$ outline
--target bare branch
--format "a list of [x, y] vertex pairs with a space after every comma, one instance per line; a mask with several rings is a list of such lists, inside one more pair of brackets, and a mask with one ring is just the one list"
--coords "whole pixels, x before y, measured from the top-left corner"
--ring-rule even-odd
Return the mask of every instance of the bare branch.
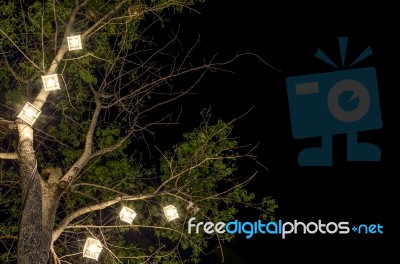
[[14, 159], [12, 160], [18, 159], [18, 154], [16, 153], [0, 153], [0, 159]]
[[5, 33], [2, 29], [0, 29], [0, 33], [4, 35], [18, 50], [32, 65], [33, 66], [39, 70], [40, 71], [42, 71], [42, 69], [37, 65], [27, 56], [25, 52], [23, 52], [19, 46]]
[[258, 55], [254, 53], [240, 53], [242, 54], [238, 54], [237, 57], [244, 56], [248, 56], [248, 55], [256, 57], [256, 58], [269, 67], [278, 72], [282, 72], [282, 71], [273, 66], [269, 63], [263, 59]]
[[128, 139], [133, 135], [134, 131], [133, 129], [132, 131], [118, 141], [114, 144], [111, 146], [95, 151], [90, 157], [90, 159], [95, 157], [100, 156], [113, 151], [117, 149]]
[[85, 214], [95, 211], [101, 210], [123, 201], [128, 201], [143, 200], [152, 198], [163, 193], [155, 191], [149, 194], [133, 196], [118, 196], [114, 198], [104, 202], [81, 208], [75, 211], [64, 218], [53, 232], [52, 239], [52, 243], [54, 243], [71, 222], [77, 218]]
[[81, 35], [83, 41], [92, 31], [93, 31], [107, 20], [117, 11], [126, 3], [128, 2], [128, 0], [124, 0], [120, 2], [117, 5], [101, 18], [93, 25], [82, 34]]
[[9, 62], [5, 53], [3, 49], [1, 48], [0, 47], [1, 53], [2, 53], [5, 64], [6, 67], [15, 79], [20, 82], [26, 84], [29, 82], [28, 80], [23, 78], [23, 77], [16, 73], [9, 63]]
[[55, 6], [56, 8], [55, 0], [53, 0], [53, 12], [55, 27], [55, 32], [54, 37], [55, 35], [54, 44], [54, 50], [57, 50], [57, 46], [58, 38], [57, 40], [58, 34], [58, 26], [56, 13], [56, 9]]
[[41, 19], [41, 39], [42, 55], [42, 63], [43, 71], [45, 71], [45, 54], [44, 37], [44, 24], [43, 26], [44, 20], [44, 15], [42, 12]]
[[61, 178], [59, 187], [62, 189], [66, 189], [71, 183], [74, 178], [84, 167], [91, 158], [92, 147], [93, 143], [93, 138], [95, 130], [100, 113], [101, 109], [99, 99], [96, 93], [95, 94], [96, 107], [91, 120], [86, 137], [85, 147], [83, 152], [79, 159], [78, 159], [66, 174]]
[[85, 183], [81, 183], [73, 185], [73, 189], [74, 189], [79, 186], [88, 186], [100, 189], [104, 189], [109, 191], [111, 192], [118, 193], [120, 195], [127, 195], [127, 194], [120, 192], [112, 188], [106, 187], [107, 186], [102, 186], [97, 184]]
[[123, 225], [111, 226], [107, 226], [101, 225], [103, 226], [91, 225], [70, 225], [66, 227], [66, 229], [85, 228], [96, 228], [100, 229], [113, 228], [128, 227], [132, 228], [139, 227], [144, 227], [158, 229], [162, 229], [166, 230], [177, 231], [176, 229], [165, 227], [159, 226], [141, 225], [137, 225], [131, 224], [133, 225]]
[[0, 128], [1, 128], [9, 130], [15, 130], [16, 132], [17, 128], [16, 123], [14, 121], [10, 121], [2, 118], [0, 118]]
[[61, 264], [60, 259], [58, 257], [56, 252], [55, 251], [53, 246], [51, 246], [50, 249], [51, 255], [53, 259], [53, 263], [56, 264]]
[[224, 194], [228, 193], [234, 190], [234, 189], [241, 188], [248, 185], [254, 178], [257, 174], [259, 172], [255, 172], [254, 174], [243, 182], [239, 183], [237, 183], [232, 187], [222, 192], [220, 192], [216, 194], [209, 197], [207, 197], [201, 200], [203, 200], [212, 199], [216, 197], [221, 196]]
[[0, 235], [0, 240], [5, 239], [9, 239], [16, 240], [19, 238], [17, 236], [7, 235], [2, 235], [1, 237]]
[[24, 23], [25, 35], [25, 46], [27, 49], [28, 45], [28, 31], [27, 27], [26, 18], [25, 11], [23, 9], [23, 4], [21, 0], [19, 2], [20, 4], [23, 22]]
[[72, 147], [59, 140], [50, 134], [41, 129], [34, 128], [38, 133], [37, 132], [36, 136], [41, 137], [40, 133], [45, 135], [43, 136], [42, 137], [48, 140], [51, 140], [69, 149], [72, 149]]

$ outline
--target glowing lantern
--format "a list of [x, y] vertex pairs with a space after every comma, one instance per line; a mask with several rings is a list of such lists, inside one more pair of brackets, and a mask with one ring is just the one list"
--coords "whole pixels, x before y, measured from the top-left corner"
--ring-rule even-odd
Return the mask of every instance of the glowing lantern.
[[119, 214], [121, 221], [128, 222], [126, 223], [132, 224], [133, 221], [137, 214], [135, 211], [125, 206], [121, 209], [121, 210]]
[[19, 118], [30, 125], [31, 127], [41, 113], [41, 110], [37, 108], [33, 105], [28, 102], [27, 102], [22, 110], [18, 116], [18, 118]]
[[165, 215], [169, 222], [170, 221], [171, 221], [177, 218], [179, 218], [179, 217], [176, 207], [172, 205], [169, 205], [163, 208]]
[[69, 51], [82, 49], [81, 35], [77, 35], [75, 36], [67, 37]]
[[87, 238], [86, 242], [85, 243], [83, 253], [83, 257], [98, 260], [98, 258], [103, 247], [102, 246], [100, 241], [96, 239], [91, 238]]

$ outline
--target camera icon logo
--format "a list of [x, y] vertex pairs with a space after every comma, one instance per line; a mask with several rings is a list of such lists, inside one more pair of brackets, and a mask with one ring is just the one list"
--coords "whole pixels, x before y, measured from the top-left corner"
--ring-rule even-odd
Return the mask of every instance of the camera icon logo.
[[[286, 79], [293, 138], [298, 139], [317, 137], [322, 137], [321, 147], [304, 149], [299, 153], [298, 160], [300, 166], [332, 166], [332, 135], [337, 134], [347, 134], [347, 161], [378, 161], [382, 158], [380, 148], [374, 144], [358, 142], [357, 136], [360, 131], [376, 130], [382, 128], [382, 123], [376, 74], [375, 67], [341, 70], [330, 72], [290, 77]], [[347, 38], [339, 38], [339, 42], [343, 66], [347, 45]], [[322, 51], [317, 50], [316, 57], [338, 68]], [[368, 47], [349, 67], [372, 54], [372, 50]]]

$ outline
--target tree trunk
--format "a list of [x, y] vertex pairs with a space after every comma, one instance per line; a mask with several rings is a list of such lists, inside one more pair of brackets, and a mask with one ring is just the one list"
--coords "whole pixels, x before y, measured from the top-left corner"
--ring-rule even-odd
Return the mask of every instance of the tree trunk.
[[37, 163], [33, 146], [33, 133], [32, 128], [24, 124], [18, 124], [19, 136], [19, 149], [18, 147], [20, 174], [20, 183], [22, 191], [22, 201], [23, 205], [19, 223], [17, 256], [18, 254], [18, 264], [44, 264], [48, 262], [49, 256], [49, 250], [56, 211], [59, 200], [59, 195], [57, 195], [56, 188], [50, 186], [42, 180], [40, 175], [37, 170]]

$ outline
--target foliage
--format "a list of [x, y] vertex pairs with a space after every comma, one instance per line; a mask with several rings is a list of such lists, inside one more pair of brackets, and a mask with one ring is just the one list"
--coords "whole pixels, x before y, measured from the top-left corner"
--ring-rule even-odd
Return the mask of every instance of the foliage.
[[[44, 182], [61, 189], [53, 233], [54, 242], [50, 245], [54, 263], [81, 263], [83, 246], [86, 237], [95, 237], [101, 240], [105, 250], [99, 258], [105, 263], [132, 263], [148, 261], [154, 263], [199, 262], [203, 253], [209, 249], [210, 238], [216, 238], [220, 243], [233, 239], [231, 235], [188, 234], [186, 224], [192, 212], [185, 209], [190, 201], [200, 208], [196, 218], [216, 222], [233, 220], [241, 204], [258, 208], [263, 217], [272, 217], [277, 204], [267, 196], [260, 204], [254, 203], [255, 197], [244, 188], [249, 181], [240, 176], [235, 160], [246, 157], [255, 158], [243, 150], [237, 141], [229, 137], [234, 124], [220, 120], [212, 123], [208, 112], [202, 112], [203, 121], [198, 128], [184, 134], [182, 140], [168, 151], [159, 153], [159, 162], [151, 166], [145, 159], [146, 149], [139, 143], [154, 126], [176, 123], [173, 115], [158, 115], [157, 109], [187, 94], [208, 71], [217, 69], [218, 65], [211, 61], [199, 66], [191, 65], [187, 60], [191, 50], [174, 54], [176, 35], [156, 45], [148, 34], [158, 21], [163, 23], [165, 15], [173, 15], [173, 11], [183, 11], [201, 0], [163, 0], [141, 1], [136, 0], [108, 1], [45, 1], [0, 1], [0, 49], [1, 55], [0, 76], [0, 120], [15, 120], [26, 101], [40, 105], [42, 113], [34, 125], [34, 153], [37, 164], [37, 171], [33, 168], [32, 174], [39, 173]], [[20, 213], [23, 207], [18, 165], [25, 161], [12, 158], [1, 159], [0, 206], [3, 220], [0, 224], [1, 264], [15, 261]], [[19, 151], [19, 136], [17, 131], [8, 129], [1, 121], [0, 152], [10, 153]], [[62, 90], [50, 93], [42, 106], [37, 101], [43, 94], [40, 76], [52, 73], [59, 74]], [[66, 52], [66, 35], [82, 34], [84, 50]], [[132, 225], [123, 224], [117, 216], [123, 204], [139, 213]], [[164, 216], [161, 207], [173, 203], [178, 209], [180, 218], [169, 223]], [[181, 90], [174, 89], [173, 81], [191, 73], [193, 83]], [[73, 175], [67, 181], [51, 179], [51, 172], [61, 168], [63, 176]], [[81, 160], [85, 160], [81, 169], [76, 169]]]

